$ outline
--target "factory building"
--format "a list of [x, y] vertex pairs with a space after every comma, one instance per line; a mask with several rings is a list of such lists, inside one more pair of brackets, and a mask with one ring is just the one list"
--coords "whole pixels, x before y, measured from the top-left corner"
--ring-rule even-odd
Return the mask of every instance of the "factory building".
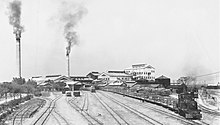
[[128, 74], [133, 75], [133, 79], [138, 80], [142, 80], [155, 81], [155, 68], [150, 65], [144, 63], [142, 64], [135, 64], [131, 66], [133, 67], [127, 68], [124, 70], [126, 74]]
[[167, 77], [163, 75], [155, 79], [155, 81], [143, 80], [144, 79], [138, 80], [136, 80], [137, 84], [138, 85], [145, 86], [145, 87], [160, 88], [168, 88], [170, 85], [170, 78]]
[[93, 79], [94, 80], [98, 79], [98, 76], [101, 74], [99, 72], [91, 71], [93, 72], [89, 72], [86, 76]]
[[123, 71], [109, 71], [106, 73], [104, 72], [99, 75], [98, 78], [100, 80], [106, 83], [108, 83], [112, 81], [116, 81], [120, 80], [126, 82], [127, 81], [131, 81], [132, 79], [132, 75], [128, 74], [127, 74]]
[[93, 80], [94, 79], [84, 76], [70, 76], [70, 79], [73, 81], [77, 81], [83, 84], [87, 85], [91, 85], [91, 84]]

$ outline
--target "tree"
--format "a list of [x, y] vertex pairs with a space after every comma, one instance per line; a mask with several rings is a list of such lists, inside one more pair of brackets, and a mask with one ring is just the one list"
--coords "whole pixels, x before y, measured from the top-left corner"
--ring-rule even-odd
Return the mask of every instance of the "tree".
[[29, 93], [27, 94], [34, 93], [35, 89], [34, 85], [29, 84], [25, 83], [27, 84], [23, 84], [22, 87], [23, 90], [21, 90], [25, 93]]
[[34, 87], [37, 87], [37, 82], [29, 79], [26, 83], [28, 85], [30, 85]]
[[57, 82], [53, 84], [53, 88], [59, 91], [63, 90], [66, 85], [66, 83], [62, 82]]
[[23, 78], [18, 78], [14, 77], [12, 81], [12, 83], [16, 83], [20, 85], [25, 84], [25, 79]]
[[2, 96], [5, 95], [5, 99], [7, 100], [7, 94], [10, 93], [11, 87], [11, 82], [3, 82], [5, 83], [1, 84], [1, 87], [3, 91], [1, 91], [1, 94]]
[[20, 99], [22, 97], [21, 94], [23, 91], [22, 86], [16, 83], [12, 83], [11, 85], [11, 89], [10, 92], [13, 93], [14, 97], [14, 99], [16, 94], [20, 94]]

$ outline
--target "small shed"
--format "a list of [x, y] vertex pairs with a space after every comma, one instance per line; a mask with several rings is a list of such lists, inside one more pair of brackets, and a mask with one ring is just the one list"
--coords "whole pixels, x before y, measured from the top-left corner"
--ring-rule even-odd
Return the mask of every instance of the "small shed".
[[155, 79], [155, 82], [163, 85], [165, 89], [166, 88], [170, 85], [170, 78], [167, 77], [163, 75]]
[[78, 90], [84, 85], [80, 82], [78, 81], [68, 81], [67, 80], [66, 85], [68, 85], [71, 91]]
[[127, 86], [126, 83], [121, 80], [116, 80], [114, 81], [110, 81], [108, 85], [109, 86]]
[[135, 81], [126, 81], [127, 88], [128, 86], [129, 88], [133, 86], [138, 82]]

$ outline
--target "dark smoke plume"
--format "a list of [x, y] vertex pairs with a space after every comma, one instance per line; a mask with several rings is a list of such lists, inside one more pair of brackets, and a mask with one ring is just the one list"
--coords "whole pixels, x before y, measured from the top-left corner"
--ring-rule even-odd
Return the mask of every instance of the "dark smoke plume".
[[65, 24], [64, 25], [64, 35], [67, 41], [66, 54], [66, 56], [70, 56], [69, 55], [71, 51], [71, 47], [74, 45], [77, 45], [79, 41], [78, 38], [77, 31], [76, 33], [75, 28], [77, 24], [82, 18], [83, 16], [87, 11], [84, 7], [80, 6], [78, 7], [74, 6], [75, 8], [75, 10], [63, 14], [63, 15], [62, 19]]
[[24, 29], [23, 28], [20, 23], [21, 19], [20, 21], [21, 11], [21, 1], [15, 0], [13, 2], [9, 3], [9, 8], [8, 6], [9, 10], [9, 22], [13, 27], [14, 33], [15, 35], [18, 31], [19, 33], [23, 32]]

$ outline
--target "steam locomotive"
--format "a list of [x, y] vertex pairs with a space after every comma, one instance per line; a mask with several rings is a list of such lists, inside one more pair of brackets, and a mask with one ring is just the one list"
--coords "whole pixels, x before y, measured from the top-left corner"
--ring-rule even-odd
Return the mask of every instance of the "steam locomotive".
[[146, 92], [144, 89], [141, 91], [137, 89], [135, 90], [123, 88], [109, 88], [109, 87], [104, 89], [105, 91], [109, 91], [123, 95], [123, 96], [127, 96], [152, 103], [162, 106], [171, 110], [186, 118], [187, 119], [202, 119], [201, 110], [198, 109], [197, 103], [194, 99], [198, 97], [198, 90], [197, 92], [195, 88], [193, 91], [187, 91], [187, 87], [183, 85], [183, 92], [178, 94], [178, 95], [175, 99], [175, 97], [166, 96], [153, 93]]
[[186, 92], [187, 93], [182, 93], [178, 95], [178, 102], [176, 104], [177, 106], [175, 110], [179, 113], [179, 114], [187, 119], [201, 119], [202, 117], [201, 112], [200, 114], [201, 110], [198, 109], [197, 103], [194, 99], [194, 95], [191, 91], [190, 93]]

